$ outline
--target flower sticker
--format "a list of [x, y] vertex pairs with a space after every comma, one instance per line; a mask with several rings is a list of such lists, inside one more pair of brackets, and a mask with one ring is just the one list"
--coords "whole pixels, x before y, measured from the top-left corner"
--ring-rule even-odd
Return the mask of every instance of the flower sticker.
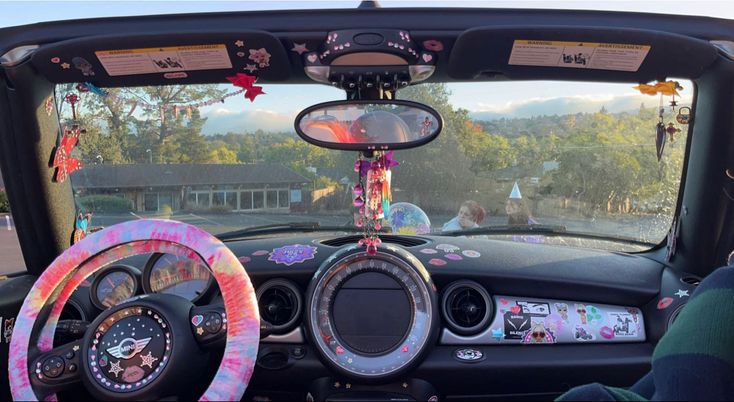
[[308, 260], [314, 259], [317, 252], [317, 247], [306, 245], [296, 244], [294, 245], [289, 245], [274, 249], [270, 254], [268, 260], [276, 263], [277, 264], [283, 264], [287, 266], [290, 266], [297, 263], [301, 263]]
[[269, 60], [270, 62], [271, 53], [270, 55], [264, 47], [259, 49], [249, 49], [249, 59], [258, 64], [259, 67], [261, 68], [269, 66]]

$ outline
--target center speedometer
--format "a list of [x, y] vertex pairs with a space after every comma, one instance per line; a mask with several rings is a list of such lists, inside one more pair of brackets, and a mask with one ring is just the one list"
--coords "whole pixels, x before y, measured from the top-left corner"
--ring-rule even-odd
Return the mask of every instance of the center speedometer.
[[435, 291], [426, 270], [416, 258], [404, 250], [388, 246], [381, 248], [377, 255], [367, 255], [363, 248], [351, 247], [341, 251], [324, 263], [312, 280], [308, 295], [307, 321], [309, 332], [320, 354], [336, 369], [347, 375], [366, 380], [392, 377], [404, 372], [419, 362], [437, 333], [437, 305]]

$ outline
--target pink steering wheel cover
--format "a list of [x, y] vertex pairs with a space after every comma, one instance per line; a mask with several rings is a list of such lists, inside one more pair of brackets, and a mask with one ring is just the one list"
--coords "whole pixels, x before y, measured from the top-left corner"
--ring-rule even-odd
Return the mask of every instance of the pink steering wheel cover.
[[[104, 265], [103, 261], [89, 260], [99, 254], [117, 246], [130, 245], [114, 249], [113, 256], [104, 259], [113, 261], [125, 250], [138, 254], [168, 248], [165, 243], [173, 243], [191, 250], [201, 256], [211, 269], [223, 297], [227, 314], [227, 337], [224, 355], [214, 379], [200, 400], [239, 400], [243, 396], [252, 375], [259, 343], [259, 315], [255, 293], [249, 278], [234, 254], [220, 241], [199, 228], [178, 222], [163, 220], [136, 220], [118, 224], [90, 235], [58, 256], [39, 278], [28, 294], [17, 317], [9, 353], [9, 378], [12, 395], [15, 400], [37, 400], [29, 379], [27, 355], [32, 328], [42, 308], [55, 298], [57, 303], [67, 298], [83, 280]], [[48, 339], [54, 334], [45, 327], [38, 341], [39, 345], [45, 348], [49, 347]], [[78, 275], [75, 274], [85, 262], [91, 262], [90, 267]]]

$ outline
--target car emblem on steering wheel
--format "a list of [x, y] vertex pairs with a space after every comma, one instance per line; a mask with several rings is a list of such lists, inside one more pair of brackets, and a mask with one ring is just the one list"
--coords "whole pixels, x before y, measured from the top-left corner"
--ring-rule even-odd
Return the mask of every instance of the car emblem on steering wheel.
[[107, 349], [107, 352], [114, 357], [120, 359], [129, 359], [133, 357], [143, 350], [148, 344], [152, 338], [148, 337], [140, 340], [136, 340], [132, 338], [126, 338], [121, 341], [118, 345]]

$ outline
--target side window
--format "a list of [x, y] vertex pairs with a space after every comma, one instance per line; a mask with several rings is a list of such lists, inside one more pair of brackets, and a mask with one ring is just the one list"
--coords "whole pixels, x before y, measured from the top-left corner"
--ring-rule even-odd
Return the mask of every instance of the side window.
[[20, 247], [16, 230], [10, 211], [10, 207], [5, 190], [5, 186], [0, 176], [0, 276], [25, 270], [25, 265]]

